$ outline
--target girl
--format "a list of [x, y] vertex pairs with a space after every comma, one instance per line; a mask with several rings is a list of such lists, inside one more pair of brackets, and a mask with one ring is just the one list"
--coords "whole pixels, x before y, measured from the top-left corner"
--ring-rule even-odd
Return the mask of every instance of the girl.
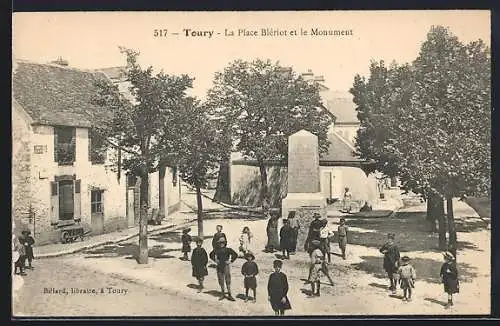
[[402, 300], [405, 302], [411, 302], [412, 290], [415, 286], [416, 275], [416, 271], [410, 263], [409, 264], [410, 260], [408, 256], [404, 256], [401, 260], [401, 265], [398, 271], [400, 279], [400, 285], [403, 290], [404, 296]]
[[[15, 274], [22, 275], [26, 275], [24, 271], [26, 256], [25, 246], [24, 245], [21, 237], [17, 237], [14, 249], [17, 250], [19, 257], [15, 264]], [[19, 274], [17, 271], [19, 268]]]
[[208, 261], [208, 256], [206, 250], [202, 247], [203, 239], [197, 237], [196, 242], [197, 247], [193, 249], [191, 257], [192, 271], [192, 276], [198, 280], [199, 284], [198, 293], [202, 292], [204, 288], [203, 284], [204, 280], [204, 277], [208, 275], [207, 265]]
[[445, 261], [441, 268], [440, 275], [442, 282], [444, 286], [444, 290], [448, 295], [448, 302], [445, 307], [447, 309], [453, 306], [453, 293], [459, 293], [459, 289], [458, 272], [455, 261], [455, 256], [450, 252], [444, 252], [444, 257]]
[[183, 252], [183, 257], [180, 259], [185, 260], [189, 260], [188, 255], [191, 251], [191, 246], [192, 238], [189, 234], [189, 232], [192, 230], [189, 228], [187, 228], [182, 231], [183, 233], [182, 237], [181, 238], [182, 243], [182, 247], [181, 251]]
[[240, 243], [239, 251], [240, 251], [242, 255], [240, 256], [245, 257], [246, 253], [250, 252], [250, 246], [251, 240], [253, 236], [248, 226], [245, 226], [242, 231], [242, 233], [239, 239]]
[[285, 310], [291, 309], [291, 305], [287, 295], [289, 287], [288, 284], [287, 277], [281, 270], [283, 264], [281, 260], [274, 260], [273, 264], [274, 272], [270, 274], [268, 282], [268, 299], [270, 302], [272, 308], [276, 315], [284, 315]]
[[310, 271], [308, 279], [311, 285], [311, 292], [310, 296], [320, 296], [320, 280], [322, 271], [322, 267], [324, 255], [320, 248], [320, 242], [317, 240], [312, 240], [311, 244], [314, 248], [310, 256], [311, 259], [310, 264]]

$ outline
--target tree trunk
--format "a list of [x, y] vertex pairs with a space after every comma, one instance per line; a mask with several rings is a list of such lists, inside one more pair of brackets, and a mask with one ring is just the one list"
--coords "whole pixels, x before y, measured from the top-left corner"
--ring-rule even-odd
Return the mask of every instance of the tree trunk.
[[197, 217], [198, 231], [198, 235], [202, 240], [204, 236], [203, 231], [203, 212], [202, 195], [200, 187], [197, 185], [194, 187], [196, 188], [197, 204]]
[[263, 160], [259, 159], [258, 160], [260, 172], [261, 184], [261, 201], [264, 215], [268, 212], [270, 207], [270, 203], [268, 191], [267, 172], [267, 170]]
[[436, 197], [436, 217], [438, 221], [439, 227], [439, 246], [440, 250], [446, 250], [446, 226], [444, 208], [444, 202], [442, 198], [438, 197]]
[[230, 173], [229, 168], [230, 154], [221, 161], [219, 168], [218, 178], [217, 183], [216, 190], [213, 200], [221, 202], [231, 204], [230, 183]]
[[454, 219], [453, 208], [453, 200], [452, 202], [453, 197], [452, 196], [448, 196], [446, 200], [447, 204], [447, 216], [448, 228], [449, 238], [448, 249], [456, 258], [457, 242], [457, 237]]
[[430, 228], [431, 232], [437, 232], [438, 230], [436, 226], [437, 215], [439, 214], [438, 209], [438, 203], [439, 199], [438, 197], [437, 199], [435, 195], [431, 195], [427, 196], [427, 211], [426, 220], [428, 221]]
[[141, 207], [140, 212], [141, 212], [139, 224], [139, 255], [137, 260], [139, 264], [148, 264], [148, 246], [147, 239], [148, 241], [147, 230], [148, 221], [147, 218], [147, 210], [149, 207], [148, 193], [149, 189], [149, 176], [147, 172], [141, 175], [140, 197]]

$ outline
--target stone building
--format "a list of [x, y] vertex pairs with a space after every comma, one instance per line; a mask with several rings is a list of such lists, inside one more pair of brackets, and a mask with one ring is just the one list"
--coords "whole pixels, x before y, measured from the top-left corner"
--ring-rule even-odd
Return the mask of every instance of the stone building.
[[[12, 217], [16, 222], [17, 233], [23, 228], [29, 228], [33, 233], [38, 244], [59, 241], [59, 226], [79, 222], [97, 234], [134, 226], [138, 223], [140, 179], [126, 173], [120, 166], [122, 153], [110, 148], [92, 132], [92, 126], [107, 115], [106, 109], [91, 106], [91, 98], [95, 91], [94, 81], [98, 78], [107, 78], [105, 74], [94, 71], [86, 71], [70, 68], [65, 61], [42, 64], [15, 60], [13, 70], [12, 124]], [[163, 171], [150, 174], [150, 208], [158, 210], [160, 214], [166, 216], [180, 206], [180, 187], [176, 170], [167, 167]]]

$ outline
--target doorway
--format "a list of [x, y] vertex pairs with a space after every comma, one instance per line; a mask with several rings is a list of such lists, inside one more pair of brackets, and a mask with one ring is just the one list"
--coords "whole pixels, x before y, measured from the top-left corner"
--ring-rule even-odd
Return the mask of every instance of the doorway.
[[104, 231], [104, 209], [103, 204], [104, 200], [104, 191], [99, 189], [95, 189], [91, 191], [91, 226], [93, 234], [102, 234]]
[[73, 220], [74, 216], [74, 184], [73, 180], [60, 180], [59, 183], [59, 220]]

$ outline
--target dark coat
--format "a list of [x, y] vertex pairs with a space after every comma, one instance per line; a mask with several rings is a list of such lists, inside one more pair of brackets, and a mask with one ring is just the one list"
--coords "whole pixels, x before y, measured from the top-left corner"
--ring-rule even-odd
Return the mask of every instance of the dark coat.
[[183, 234], [181, 238], [182, 242], [182, 252], [189, 252], [191, 251], [191, 247], [192, 237], [188, 234]]
[[294, 229], [287, 225], [286, 225], [281, 228], [280, 233], [280, 248], [283, 250], [287, 249], [288, 250], [293, 250], [294, 246]]
[[217, 270], [219, 271], [223, 271], [223, 270], [226, 265], [226, 261], [234, 262], [237, 259], [238, 255], [233, 249], [225, 247], [221, 247], [223, 248], [217, 248], [213, 250], [210, 254], [210, 258], [217, 263]]
[[216, 232], [213, 237], [212, 242], [212, 246], [214, 249], [217, 248], [217, 244], [220, 238], [223, 238], [227, 240], [227, 239], [226, 235], [222, 232]]
[[268, 239], [267, 245], [266, 247], [270, 249], [275, 249], [279, 248], [278, 226], [278, 219], [274, 217], [270, 217], [272, 218], [269, 218], [266, 230]]
[[208, 257], [207, 253], [204, 248], [200, 248], [196, 247], [197, 248], [194, 248], [191, 256], [192, 272], [192, 276], [198, 278], [198, 277], [202, 277], [208, 275], [207, 265], [208, 261]]
[[[291, 309], [291, 305], [289, 300], [287, 296], [288, 290], [288, 283], [287, 278], [285, 274], [281, 272], [274, 272], [270, 274], [268, 284], [268, 296], [270, 297], [270, 301], [273, 311], [282, 310], [286, 310]], [[281, 302], [282, 298], [285, 298], [285, 303]]]
[[442, 266], [440, 271], [440, 275], [442, 279], [444, 287], [444, 291], [449, 294], [458, 293], [459, 293], [458, 271], [455, 263], [451, 262], [445, 262]]
[[23, 237], [21, 238], [25, 248], [26, 253], [26, 257], [29, 259], [33, 259], [34, 257], [33, 252], [33, 248], [32, 246], [34, 245], [35, 241], [33, 237], [28, 235], [28, 236]]
[[255, 289], [257, 286], [256, 278], [255, 276], [259, 273], [258, 266], [254, 261], [246, 261], [242, 266], [241, 273], [245, 276], [244, 281], [244, 287], [247, 289]]
[[388, 273], [395, 273], [397, 272], [399, 267], [400, 253], [399, 249], [395, 243], [391, 242], [387, 242], [381, 247], [379, 251], [384, 254], [384, 259], [383, 266], [384, 270]]

